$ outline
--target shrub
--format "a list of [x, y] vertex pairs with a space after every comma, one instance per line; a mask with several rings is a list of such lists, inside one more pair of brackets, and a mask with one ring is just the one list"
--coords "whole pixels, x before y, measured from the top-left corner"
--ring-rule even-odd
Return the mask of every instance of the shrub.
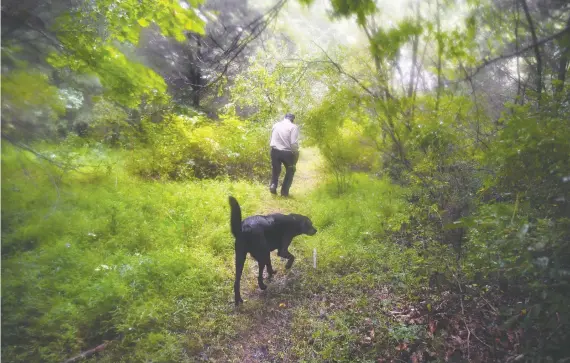
[[367, 139], [364, 135], [364, 128], [361, 123], [355, 121], [363, 115], [358, 114], [358, 107], [346, 103], [352, 99], [349, 89], [335, 92], [331, 91], [326, 100], [318, 107], [312, 110], [307, 114], [304, 129], [309, 137], [309, 142], [318, 146], [324, 158], [327, 171], [334, 176], [338, 195], [345, 192], [351, 184], [351, 175], [354, 170], [369, 171], [375, 169], [378, 156], [375, 149], [366, 144]]
[[147, 142], [140, 151], [135, 152], [126, 166], [130, 171], [145, 178], [178, 180], [196, 178], [200, 179], [227, 176], [263, 180], [266, 176], [269, 163], [269, 153], [267, 145], [268, 135], [267, 130], [232, 117], [225, 117], [218, 123], [208, 120], [201, 116], [190, 117], [178, 115], [170, 115], [160, 123], [153, 123], [145, 120], [142, 125]]

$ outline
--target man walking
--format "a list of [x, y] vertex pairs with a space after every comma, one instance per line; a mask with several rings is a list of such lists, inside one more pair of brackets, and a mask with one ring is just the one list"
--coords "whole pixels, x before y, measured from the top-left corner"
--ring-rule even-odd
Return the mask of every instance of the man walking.
[[298, 126], [294, 124], [295, 115], [287, 113], [282, 121], [277, 123], [273, 126], [270, 144], [271, 150], [272, 176], [270, 188], [271, 193], [276, 194], [277, 190], [278, 181], [281, 171], [281, 163], [285, 166], [286, 170], [281, 189], [281, 195], [286, 197], [289, 196], [289, 190], [291, 186], [296, 168], [296, 164], [298, 160], [298, 141], [299, 133]]

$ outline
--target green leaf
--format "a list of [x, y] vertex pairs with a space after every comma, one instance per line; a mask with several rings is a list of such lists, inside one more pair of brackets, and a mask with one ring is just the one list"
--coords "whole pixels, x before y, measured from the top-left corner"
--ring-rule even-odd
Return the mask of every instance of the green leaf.
[[149, 24], [149, 23], [146, 19], [142, 18], [141, 19], [137, 19], [139, 20], [137, 21], [139, 25], [143, 27], [147, 27]]

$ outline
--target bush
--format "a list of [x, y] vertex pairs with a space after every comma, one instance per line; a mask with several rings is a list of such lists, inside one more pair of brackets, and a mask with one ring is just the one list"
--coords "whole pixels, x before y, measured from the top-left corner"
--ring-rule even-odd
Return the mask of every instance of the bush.
[[179, 180], [196, 178], [200, 179], [224, 176], [262, 180], [267, 177], [267, 169], [269, 164], [268, 133], [266, 129], [232, 117], [223, 117], [221, 122], [217, 123], [206, 119], [201, 116], [190, 117], [178, 115], [169, 115], [161, 123], [143, 122], [142, 126], [147, 142], [128, 161], [127, 168], [133, 173], [146, 178]]
[[[531, 356], [561, 358], [567, 354], [561, 345], [570, 335], [569, 310], [567, 302], [569, 297], [570, 253], [570, 233], [569, 204], [566, 198], [570, 192], [570, 184], [566, 179], [570, 162], [570, 130], [568, 121], [570, 114], [554, 100], [544, 99], [545, 110], [537, 111], [528, 106], [514, 106], [511, 113], [505, 115], [502, 121], [505, 125], [486, 157], [489, 167], [496, 171], [496, 175], [487, 179], [485, 188], [481, 190], [482, 199], [473, 214], [464, 220], [468, 233], [466, 244], [465, 270], [473, 276], [478, 276], [501, 286], [503, 290], [525, 302], [515, 307], [511, 314], [505, 318], [508, 328], [521, 327], [527, 331], [526, 341], [534, 341], [525, 352]], [[489, 195], [497, 196], [489, 202]]]
[[358, 107], [348, 104], [346, 100], [352, 98], [349, 89], [329, 93], [326, 100], [318, 107], [312, 110], [307, 115], [304, 127], [309, 138], [309, 142], [318, 146], [324, 158], [327, 172], [334, 176], [338, 195], [344, 192], [351, 186], [352, 171], [372, 171], [377, 168], [378, 151], [366, 144], [367, 139], [364, 134], [365, 128], [362, 123], [357, 121], [362, 115], [358, 113]]

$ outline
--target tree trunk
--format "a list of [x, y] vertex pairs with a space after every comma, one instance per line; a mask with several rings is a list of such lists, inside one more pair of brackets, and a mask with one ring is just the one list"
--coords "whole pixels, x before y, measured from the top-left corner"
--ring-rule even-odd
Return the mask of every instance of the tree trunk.
[[189, 39], [191, 43], [190, 47], [189, 57], [191, 61], [190, 67], [188, 73], [190, 82], [191, 90], [191, 103], [193, 107], [200, 108], [201, 94], [203, 88], [202, 75], [200, 64], [201, 50], [201, 39], [199, 34], [192, 34], [194, 33], [188, 35], [188, 39]]
[[[569, 64], [570, 52], [570, 35], [566, 35], [559, 40], [559, 42], [561, 49], [561, 55], [558, 68], [557, 80], [559, 81], [555, 88], [555, 93], [559, 94], [563, 91], [567, 73], [567, 69]], [[570, 16], [567, 21], [566, 27], [570, 29]]]
[[534, 44], [534, 49], [536, 61], [537, 75], [537, 94], [539, 106], [540, 106], [542, 87], [542, 60], [540, 52], [540, 48], [536, 34], [535, 28], [526, 0], [520, 0], [531, 32], [532, 39]]
[[[408, 97], [411, 98], [414, 94], [415, 75], [417, 59], [420, 36], [418, 35], [413, 39], [412, 50], [412, 60], [411, 69], [408, 87]], [[420, 4], [418, 0], [416, 3], [416, 24], [420, 24]]]
[[439, 0], [436, 0], [436, 13], [437, 11], [436, 19], [437, 31], [436, 35], [437, 45], [438, 58], [437, 63], [437, 78], [436, 101], [435, 110], [437, 115], [439, 108], [441, 94], [442, 84], [442, 67], [443, 45], [443, 41], [441, 31], [440, 6]]

